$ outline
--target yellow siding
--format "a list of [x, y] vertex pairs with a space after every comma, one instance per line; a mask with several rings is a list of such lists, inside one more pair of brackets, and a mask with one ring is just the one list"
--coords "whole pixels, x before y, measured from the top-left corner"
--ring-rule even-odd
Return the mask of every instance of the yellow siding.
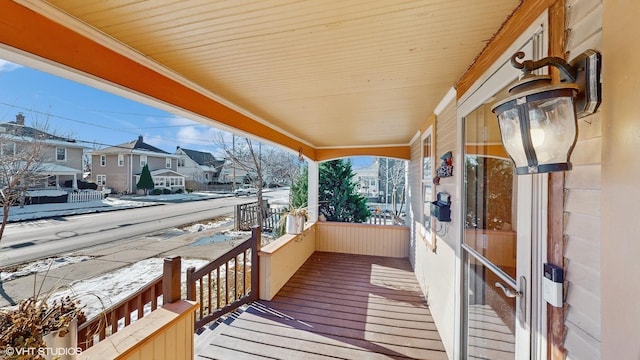
[[317, 251], [344, 253], [364, 255], [383, 256], [400, 258], [409, 257], [409, 227], [399, 226], [391, 226], [326, 222], [317, 223], [318, 229], [316, 248]]
[[260, 287], [260, 299], [267, 300], [271, 300], [316, 249], [316, 226], [312, 225], [311, 227], [307, 227], [303, 233], [299, 235], [284, 235], [272, 243], [264, 247], [260, 252]]
[[[566, 297], [567, 307], [565, 324], [568, 328], [564, 346], [567, 350], [567, 359], [600, 359], [601, 324], [600, 253], [601, 221], [601, 200], [602, 106], [597, 113], [579, 120], [579, 137], [572, 156], [573, 170], [566, 173], [565, 220], [565, 236], [566, 240], [565, 257], [565, 279], [568, 283]], [[602, 4], [600, 0], [576, 0], [567, 2], [567, 21], [568, 35], [566, 48], [569, 61], [587, 49], [601, 50]]]

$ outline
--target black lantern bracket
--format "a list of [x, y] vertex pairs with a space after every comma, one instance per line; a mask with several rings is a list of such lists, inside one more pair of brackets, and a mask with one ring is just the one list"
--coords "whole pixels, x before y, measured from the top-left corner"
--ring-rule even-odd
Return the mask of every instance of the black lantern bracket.
[[601, 102], [601, 54], [594, 50], [589, 49], [578, 56], [569, 63], [563, 59], [558, 57], [548, 57], [535, 61], [529, 59], [519, 63], [518, 59], [523, 59], [525, 55], [524, 52], [517, 52], [511, 58], [511, 63], [514, 67], [522, 70], [524, 77], [533, 71], [546, 66], [552, 66], [560, 70], [560, 82], [569, 82], [577, 84], [579, 88], [575, 101], [576, 113], [577, 118], [582, 118], [596, 112]]

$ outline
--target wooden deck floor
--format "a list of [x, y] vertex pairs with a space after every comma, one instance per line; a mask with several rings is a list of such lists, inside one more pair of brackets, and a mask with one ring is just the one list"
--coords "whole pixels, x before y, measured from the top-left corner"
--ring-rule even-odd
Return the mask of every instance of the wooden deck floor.
[[272, 301], [260, 301], [254, 303], [231, 322], [218, 326], [215, 330], [196, 336], [196, 359], [431, 359], [447, 359], [441, 340], [411, 268], [408, 260], [354, 255], [316, 252], [290, 280]]

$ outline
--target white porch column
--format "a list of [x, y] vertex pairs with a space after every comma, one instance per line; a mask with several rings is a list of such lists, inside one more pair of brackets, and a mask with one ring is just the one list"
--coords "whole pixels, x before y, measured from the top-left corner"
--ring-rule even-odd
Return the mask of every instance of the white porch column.
[[74, 190], [78, 190], [77, 179], [77, 174], [74, 173], [73, 175], [72, 188]]
[[308, 206], [309, 222], [314, 223], [318, 221], [319, 193], [319, 167], [318, 162], [313, 161], [309, 161], [308, 170], [308, 197], [307, 202]]

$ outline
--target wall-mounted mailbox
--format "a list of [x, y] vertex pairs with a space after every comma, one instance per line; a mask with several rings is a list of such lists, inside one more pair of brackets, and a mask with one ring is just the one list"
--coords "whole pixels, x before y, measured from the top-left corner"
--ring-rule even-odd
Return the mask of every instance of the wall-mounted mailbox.
[[445, 222], [450, 222], [451, 220], [450, 215], [451, 217], [450, 203], [451, 205], [450, 199], [450, 195], [445, 193], [439, 192], [437, 195], [437, 201], [431, 203], [431, 216], [435, 217], [438, 221]]

